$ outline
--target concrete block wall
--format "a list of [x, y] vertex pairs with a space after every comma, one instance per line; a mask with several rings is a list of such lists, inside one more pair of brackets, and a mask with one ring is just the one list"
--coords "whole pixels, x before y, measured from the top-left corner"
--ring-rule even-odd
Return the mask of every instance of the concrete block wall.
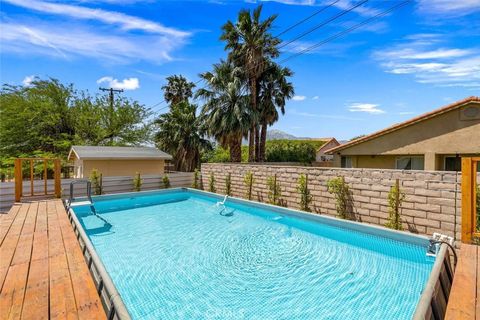
[[297, 189], [299, 174], [308, 174], [308, 186], [313, 197], [311, 208], [314, 213], [336, 216], [334, 196], [327, 191], [327, 180], [337, 177], [343, 176], [351, 192], [351, 199], [350, 214], [358, 221], [379, 225], [385, 225], [388, 217], [388, 207], [387, 196], [391, 186], [399, 179], [401, 189], [406, 195], [401, 210], [401, 214], [405, 230], [415, 233], [430, 235], [434, 232], [439, 232], [460, 239], [461, 225], [461, 190], [460, 186], [461, 174], [453, 172], [427, 171], [411, 171], [376, 169], [354, 169], [282, 166], [273, 166], [242, 164], [209, 164], [202, 164], [201, 172], [204, 189], [208, 191], [209, 177], [213, 171], [216, 182], [216, 191], [221, 194], [225, 192], [225, 181], [227, 174], [231, 173], [231, 188], [233, 196], [244, 198], [247, 190], [244, 181], [245, 174], [251, 171], [254, 175], [254, 182], [252, 190], [252, 200], [263, 202], [268, 201], [268, 189], [266, 185], [267, 178], [276, 174], [282, 191], [282, 199], [287, 207], [298, 209], [300, 197]]

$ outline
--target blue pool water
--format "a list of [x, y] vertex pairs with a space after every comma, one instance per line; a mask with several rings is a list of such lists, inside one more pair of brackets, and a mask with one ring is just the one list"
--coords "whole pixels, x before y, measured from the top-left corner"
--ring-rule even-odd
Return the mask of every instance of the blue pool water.
[[411, 319], [435, 260], [426, 256], [426, 247], [339, 227], [227, 200], [225, 212], [228, 216], [220, 215], [221, 208], [214, 206], [219, 199], [187, 190], [165, 193], [150, 193], [96, 201], [96, 209], [113, 227], [106, 226], [103, 221], [90, 214], [88, 207], [78, 207], [74, 210], [118, 290], [133, 319], [374, 319]]

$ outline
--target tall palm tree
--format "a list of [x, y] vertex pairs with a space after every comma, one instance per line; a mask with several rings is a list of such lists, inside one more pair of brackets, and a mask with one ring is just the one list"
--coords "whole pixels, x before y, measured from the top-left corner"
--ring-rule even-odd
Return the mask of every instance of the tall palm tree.
[[213, 65], [213, 71], [200, 74], [200, 77], [206, 82], [206, 87], [197, 91], [196, 96], [204, 99], [205, 103], [202, 112], [202, 117], [208, 129], [208, 133], [212, 136], [225, 148], [229, 148], [231, 162], [241, 162], [241, 145], [243, 136], [247, 135], [251, 121], [251, 115], [249, 107], [249, 98], [246, 92], [244, 82], [240, 76], [241, 72], [240, 68], [234, 66], [230, 63], [222, 61]]
[[[254, 114], [257, 111], [259, 90], [258, 85], [260, 77], [265, 68], [265, 61], [269, 58], [274, 58], [279, 56], [279, 51], [277, 47], [280, 44], [281, 40], [270, 33], [274, 21], [278, 15], [273, 15], [262, 21], [260, 19], [262, 8], [260, 4], [251, 14], [249, 10], [241, 10], [235, 23], [228, 21], [222, 28], [223, 32], [220, 39], [226, 41], [225, 49], [230, 50], [229, 59], [234, 62], [236, 66], [240, 66], [244, 68], [245, 73], [250, 91], [251, 101], [251, 107]], [[249, 161], [254, 161], [258, 159], [259, 136], [258, 123], [253, 121], [250, 128], [249, 147]]]
[[194, 95], [192, 91], [196, 84], [189, 82], [186, 78], [181, 75], [173, 75], [166, 78], [168, 83], [161, 88], [164, 92], [164, 97], [165, 101], [171, 105], [175, 105], [183, 101], [186, 101]]
[[292, 76], [293, 72], [288, 67], [283, 67], [272, 61], [268, 61], [266, 64], [266, 68], [259, 83], [260, 90], [259, 91], [260, 118], [261, 130], [259, 154], [259, 161], [265, 161], [265, 151], [267, 132], [267, 127], [273, 125], [279, 118], [279, 114], [277, 110], [278, 108], [283, 115], [285, 112], [285, 105], [287, 100], [293, 97], [294, 93], [293, 84], [286, 79]]
[[197, 107], [184, 100], [178, 104], [172, 105], [171, 110], [167, 113], [161, 115], [155, 122], [160, 129], [155, 136], [156, 146], [174, 155], [175, 170], [180, 171], [193, 171], [200, 163], [200, 154], [201, 150], [211, 148], [210, 142], [202, 137], [204, 132], [200, 117], [196, 116]]

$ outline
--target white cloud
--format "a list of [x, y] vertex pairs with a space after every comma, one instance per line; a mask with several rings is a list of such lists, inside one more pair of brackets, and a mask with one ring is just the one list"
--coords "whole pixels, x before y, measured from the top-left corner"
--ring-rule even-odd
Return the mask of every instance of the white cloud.
[[350, 120], [354, 121], [361, 120], [363, 119], [344, 116], [335, 115], [327, 114], [323, 114], [304, 112], [300, 112], [295, 109], [290, 109], [289, 114], [311, 118], [333, 119], [338, 120]]
[[297, 101], [302, 101], [306, 99], [306, 96], [299, 95], [295, 95], [292, 99], [292, 100]]
[[381, 50], [374, 53], [374, 57], [378, 60], [387, 72], [395, 74], [410, 74], [414, 76], [417, 82], [434, 84], [441, 86], [458, 86], [474, 88], [479, 87], [480, 77], [480, 48], [451, 48], [443, 45], [446, 40], [444, 35], [425, 34], [408, 36], [400, 43], [390, 48]]
[[[336, 2], [329, 0], [257, 0], [244, 0], [249, 3], [268, 2], [275, 2], [284, 4], [288, 5], [311, 6], [323, 6], [333, 4], [332, 6], [337, 8], [341, 10], [346, 10], [354, 6], [357, 2], [350, 0], [340, 0]], [[371, 16], [375, 15], [379, 13], [379, 11], [370, 7], [366, 7], [364, 4], [352, 10], [356, 12], [361, 15], [367, 16]]]
[[125, 90], [135, 90], [139, 88], [140, 87], [138, 78], [127, 78], [120, 81], [109, 76], [105, 76], [97, 80], [97, 84], [99, 84], [106, 83], [109, 88]]
[[362, 112], [372, 114], [381, 114], [385, 113], [385, 111], [381, 109], [378, 108], [379, 104], [359, 103], [354, 103], [348, 106], [348, 110], [351, 112]]
[[106, 31], [93, 30], [64, 23], [44, 23], [40, 22], [30, 23], [17, 23], [2, 19], [2, 31], [0, 35], [0, 40], [2, 44], [2, 51], [18, 54], [38, 54], [69, 59], [78, 56], [92, 57], [110, 63], [125, 63], [143, 60], [155, 63], [160, 63], [173, 60], [170, 53], [185, 43], [182, 40], [160, 35], [145, 35], [117, 34]]
[[471, 14], [475, 12], [480, 11], [480, 1], [476, 0], [418, 0], [418, 9], [420, 13], [424, 13], [430, 15], [436, 15], [440, 16], [444, 18], [449, 17], [454, 17]]
[[72, 5], [58, 3], [33, 0], [3, 0], [6, 2], [21, 7], [45, 13], [66, 16], [76, 19], [96, 20], [108, 24], [114, 24], [119, 26], [124, 30], [139, 30], [151, 33], [163, 34], [178, 37], [184, 37], [189, 35], [189, 33], [172, 28], [169, 28], [155, 22], [117, 12]]
[[315, 96], [311, 99], [314, 100], [318, 100], [319, 98], [319, 96]]
[[37, 77], [34, 75], [28, 75], [30, 76], [26, 76], [22, 81], [23, 86], [27, 87], [31, 86], [31, 84]]

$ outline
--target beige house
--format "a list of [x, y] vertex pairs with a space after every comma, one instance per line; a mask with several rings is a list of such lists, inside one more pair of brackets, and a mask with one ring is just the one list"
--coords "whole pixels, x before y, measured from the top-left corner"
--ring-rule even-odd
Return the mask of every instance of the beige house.
[[327, 150], [331, 149], [340, 145], [340, 143], [334, 138], [324, 138], [320, 140], [322, 140], [326, 142], [317, 150], [316, 157], [316, 162], [329, 162], [333, 160], [333, 155], [329, 154], [326, 153]]
[[410, 170], [460, 170], [460, 156], [475, 155], [480, 155], [480, 97], [470, 97], [401, 123], [330, 149], [326, 152], [334, 156], [334, 163], [336, 167], [401, 169]]
[[74, 163], [74, 178], [87, 178], [93, 169], [99, 170], [103, 176], [133, 176], [138, 172], [141, 174], [164, 174], [165, 160], [171, 160], [172, 156], [164, 152], [152, 147], [117, 147], [95, 146], [72, 146], [68, 156], [68, 160]]

